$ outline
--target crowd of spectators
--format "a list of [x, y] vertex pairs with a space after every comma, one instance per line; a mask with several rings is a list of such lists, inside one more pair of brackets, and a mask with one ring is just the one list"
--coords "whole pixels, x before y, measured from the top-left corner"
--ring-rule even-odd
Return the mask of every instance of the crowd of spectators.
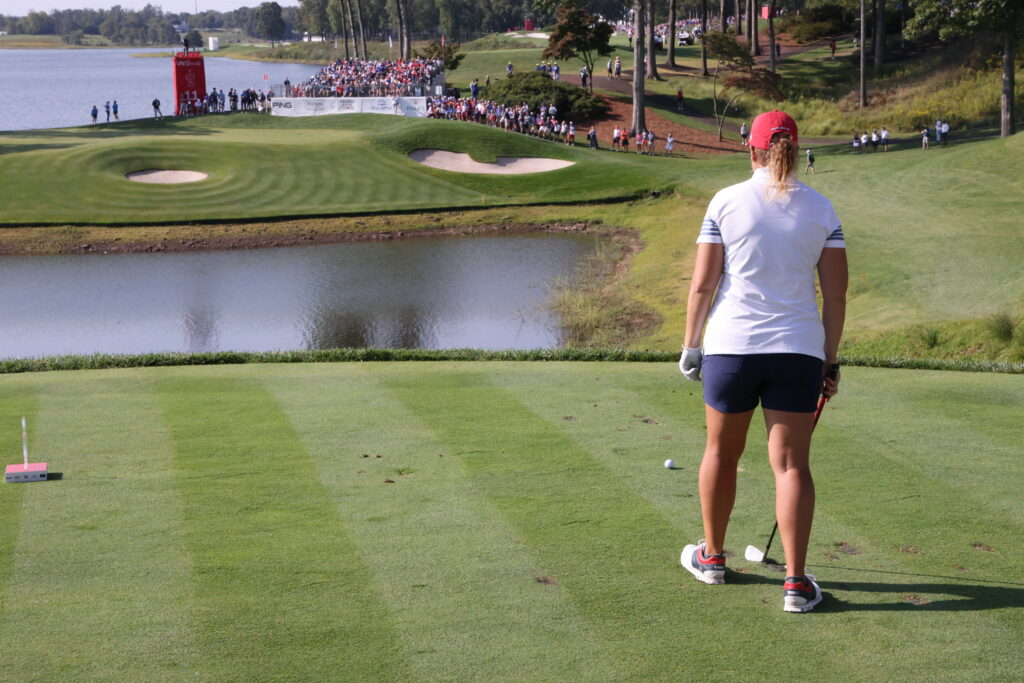
[[305, 82], [296, 85], [286, 84], [285, 96], [296, 97], [373, 97], [396, 96], [422, 96], [427, 94], [426, 86], [432, 85], [436, 76], [443, 75], [443, 63], [439, 60], [414, 59], [408, 60], [382, 60], [340, 59], [321, 70]]
[[[446, 97], [427, 98], [427, 117], [478, 123], [574, 146], [577, 140], [577, 129], [573, 121], [559, 117], [559, 112], [553, 104], [543, 105], [535, 112], [524, 102], [514, 106], [506, 106], [486, 99]], [[645, 129], [636, 134], [616, 127], [609, 147], [614, 151], [630, 151], [630, 140], [638, 154], [653, 155], [657, 153], [657, 143], [660, 138], [652, 131]], [[592, 125], [584, 136], [591, 149], [600, 148], [596, 131]], [[673, 155], [675, 140], [671, 133], [664, 140], [663, 153]]]
[[[273, 90], [266, 91], [248, 88], [240, 92], [232, 88], [227, 92], [214, 88], [206, 95], [198, 99], [193, 99], [185, 95], [181, 98], [178, 108], [180, 116], [193, 116], [216, 113], [244, 111], [264, 112], [269, 113], [274, 95]], [[159, 100], [154, 100], [154, 115], [162, 119], [159, 109]]]
[[576, 127], [572, 121], [560, 119], [557, 109], [554, 105], [541, 105], [538, 111], [532, 111], [526, 102], [513, 106], [506, 106], [492, 101], [472, 98], [447, 97], [427, 98], [427, 117], [434, 118], [464, 121], [484, 124], [510, 131], [532, 135], [543, 139], [554, 140], [571, 145], [575, 144]]

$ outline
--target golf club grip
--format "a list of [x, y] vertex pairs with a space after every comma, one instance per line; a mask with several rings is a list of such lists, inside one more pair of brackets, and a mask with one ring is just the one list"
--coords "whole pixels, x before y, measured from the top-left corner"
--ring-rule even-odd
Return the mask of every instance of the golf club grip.
[[[814, 419], [812, 429], [817, 425], [824, 407], [829, 399], [822, 395], [819, 398], [816, 410], [814, 415]], [[826, 376], [830, 379], [836, 379], [839, 372], [839, 365], [834, 363], [830, 367]]]

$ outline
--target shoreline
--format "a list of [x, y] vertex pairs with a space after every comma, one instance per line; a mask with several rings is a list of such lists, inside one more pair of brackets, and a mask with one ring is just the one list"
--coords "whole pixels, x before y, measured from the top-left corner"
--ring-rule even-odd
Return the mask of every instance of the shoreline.
[[460, 213], [443, 217], [447, 224], [441, 226], [442, 217], [437, 215], [346, 217], [323, 220], [316, 219], [270, 222], [125, 227], [75, 226], [42, 226], [0, 229], [0, 256], [147, 253], [256, 249], [325, 244], [386, 241], [399, 239], [540, 233], [575, 233], [611, 237], [623, 231], [632, 232], [627, 228], [596, 228], [593, 224], [581, 221], [532, 222], [516, 220], [510, 215], [494, 216], [494, 211]]

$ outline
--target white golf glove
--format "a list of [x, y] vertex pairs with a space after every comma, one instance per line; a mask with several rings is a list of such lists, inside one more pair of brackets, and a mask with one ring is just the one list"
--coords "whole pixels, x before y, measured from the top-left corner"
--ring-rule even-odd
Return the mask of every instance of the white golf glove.
[[689, 380], [694, 381], [700, 381], [701, 377], [701, 369], [703, 357], [702, 348], [691, 348], [683, 346], [683, 351], [679, 363], [680, 372]]

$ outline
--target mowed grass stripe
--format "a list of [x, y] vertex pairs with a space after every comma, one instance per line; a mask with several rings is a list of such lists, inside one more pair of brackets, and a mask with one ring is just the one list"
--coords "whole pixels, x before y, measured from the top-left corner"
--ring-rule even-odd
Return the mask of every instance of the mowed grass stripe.
[[[949, 457], [940, 446], [922, 448], [921, 438], [940, 441], [949, 424], [940, 413], [911, 419], [914, 402], [901, 400], [889, 387], [894, 371], [873, 371], [860, 386], [848, 385], [818, 445], [815, 468], [819, 494], [815, 536], [818, 549], [810, 561], [810, 570], [828, 578], [836, 605], [864, 627], [856, 633], [859, 648], [872, 651], [875, 663], [911, 678], [926, 667], [934, 671], [956, 672], [957, 677], [1014, 678], [1019, 676], [1019, 645], [1024, 629], [1024, 575], [1015, 559], [1021, 527], [983, 502], [984, 493], [928, 474], [922, 467], [929, 457], [939, 462]], [[927, 612], [926, 625], [898, 647], [892, 645], [912, 623], [920, 621]], [[835, 660], [839, 666], [862, 666], [863, 659], [853, 652]], [[830, 541], [822, 552], [821, 540]]]
[[171, 452], [154, 403], [140, 372], [102, 372], [91, 375], [59, 373], [34, 381], [39, 401], [38, 417], [30, 422], [30, 460], [48, 462], [50, 471], [63, 474], [59, 480], [24, 485], [19, 538], [12, 571], [5, 584], [5, 607], [0, 646], [3, 650], [0, 678], [7, 680], [130, 679], [145, 671], [150, 680], [168, 680], [194, 670], [194, 645], [184, 607], [189, 572], [179, 527], [180, 509], [172, 485]]
[[438, 442], [433, 430], [392, 396], [383, 385], [383, 381], [436, 370], [434, 366], [348, 364], [276, 368], [265, 382], [288, 412], [344, 519], [353, 540], [383, 593], [410, 669], [425, 680], [572, 680], [583, 670], [617, 671], [598, 639], [558, 585], [542, 582], [552, 571], [535, 556], [493, 503], [468, 477], [463, 460]]
[[443, 443], [464, 461], [467, 473], [508, 519], [538, 558], [551, 569], [551, 577], [564, 589], [603, 639], [602, 653], [618, 663], [617, 673], [588, 668], [580, 670], [578, 680], [676, 678], [700, 663], [726, 658], [720, 636], [688, 642], [685, 648], [672, 647], [673, 634], [691, 632], [694, 625], [714, 616], [705, 603], [693, 603], [698, 590], [689, 574], [684, 581], [678, 566], [678, 533], [650, 503], [619, 482], [615, 476], [564, 433], [523, 406], [515, 397], [492, 383], [486, 371], [468, 369], [426, 373], [389, 379], [387, 384], [403, 403], [430, 425]]
[[[678, 559], [679, 550], [703, 536], [700, 505], [697, 493], [697, 474], [704, 447], [703, 402], [701, 386], [682, 379], [674, 365], [604, 364], [599, 368], [572, 363], [535, 365], [535, 371], [494, 373], [494, 380], [540, 417], [561, 429], [622, 483], [647, 500], [674, 526], [675, 532], [662, 549], [666, 556]], [[729, 674], [748, 679], [751, 670], [765, 676], [791, 674], [793, 662], [779, 660], [778, 651], [789, 639], [814, 637], [818, 646], [841, 656], [849, 651], [849, 633], [843, 629], [825, 628], [805, 623], [786, 623], [780, 607], [783, 576], [741, 559], [746, 543], [763, 544], [772, 520], [773, 487], [765, 453], [765, 439], [759, 417], [752, 425], [747, 454], [738, 477], [741, 493], [731, 519], [727, 548], [733, 552], [728, 565], [741, 572], [729, 575], [729, 592], [699, 584], [677, 564], [674, 579], [682, 583], [688, 598], [682, 610], [718, 610], [719, 614], [749, 613], [751, 619], [731, 625], [727, 632], [716, 633], [715, 639], [726, 651], [740, 651], [756, 640], [765, 646], [744, 654], [744, 663]], [[699, 667], [720, 667], [708, 653], [699, 653]], [[663, 462], [673, 457], [677, 469], [665, 470]], [[682, 623], [672, 632], [684, 632], [688, 627]], [[783, 556], [777, 543], [772, 557]], [[556, 375], [559, 391], [550, 391]], [[848, 617], [830, 616], [838, 624]], [[776, 623], [786, 631], [775, 631]]]
[[157, 383], [163, 417], [173, 438], [177, 488], [184, 507], [183, 534], [192, 559], [193, 573], [189, 609], [199, 645], [198, 656], [205, 678], [213, 680], [296, 679], [334, 678], [338, 680], [403, 679], [407, 672], [381, 599], [302, 443], [273, 396], [259, 382], [236, 378], [233, 372], [176, 372], [162, 373]]

